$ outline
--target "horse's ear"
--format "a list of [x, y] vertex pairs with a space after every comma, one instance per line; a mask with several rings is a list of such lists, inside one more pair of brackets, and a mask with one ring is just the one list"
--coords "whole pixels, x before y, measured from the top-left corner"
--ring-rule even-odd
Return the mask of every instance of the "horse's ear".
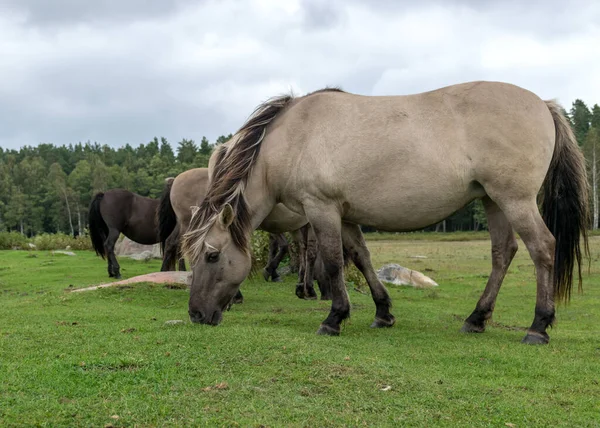
[[191, 214], [192, 212], [192, 217], [196, 217], [195, 216], [199, 209], [199, 206], [190, 206]]
[[226, 229], [233, 223], [234, 217], [234, 212], [232, 207], [230, 204], [226, 203], [223, 207], [219, 215], [219, 221], [222, 226]]

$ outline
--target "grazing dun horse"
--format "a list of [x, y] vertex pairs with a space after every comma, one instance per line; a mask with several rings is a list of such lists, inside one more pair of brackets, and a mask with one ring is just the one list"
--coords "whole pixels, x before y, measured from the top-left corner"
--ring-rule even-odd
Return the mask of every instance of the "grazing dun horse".
[[[180, 270], [186, 270], [180, 251], [180, 236], [187, 231], [192, 217], [192, 212], [204, 198], [208, 187], [209, 177], [207, 168], [196, 168], [181, 173], [175, 178], [168, 178], [160, 200], [159, 219], [159, 236], [163, 250], [163, 261], [162, 270], [174, 270], [176, 262], [179, 258]], [[316, 293], [313, 286], [313, 278], [314, 266], [317, 256], [316, 241], [306, 219], [292, 212], [279, 203], [262, 223], [259, 228], [270, 233], [271, 245], [276, 241], [281, 245], [282, 232], [291, 232], [295, 240], [299, 243], [301, 260], [299, 275], [299, 282], [296, 289], [296, 294], [299, 298], [308, 299], [316, 299]], [[351, 225], [344, 225], [343, 230], [343, 238], [346, 254], [356, 263], [370, 270], [365, 273], [365, 277], [375, 281], [376, 275], [369, 263], [360, 260], [358, 252], [351, 251], [354, 246], [352, 236], [346, 238], [344, 231], [346, 227], [355, 228]], [[270, 254], [270, 259], [264, 271], [264, 276], [276, 277], [276, 269], [283, 256], [283, 251], [279, 250]], [[317, 279], [321, 293], [321, 299], [326, 300], [331, 299], [330, 288], [326, 279], [319, 275]], [[238, 291], [233, 303], [241, 302], [243, 296]], [[222, 146], [216, 150], [222, 150]]]
[[114, 252], [115, 245], [121, 232], [133, 241], [145, 245], [152, 245], [159, 242], [156, 218], [157, 209], [159, 205], [159, 200], [144, 197], [124, 189], [113, 189], [105, 192], [97, 193], [92, 200], [89, 210], [89, 227], [92, 244], [97, 255], [108, 259], [108, 271], [109, 277], [121, 278], [120, 267]]
[[[165, 185], [160, 200], [158, 219], [159, 236], [163, 258], [162, 271], [175, 270], [176, 264], [179, 263], [179, 270], [185, 270], [185, 264], [180, 249], [180, 238], [187, 229], [192, 216], [192, 208], [198, 206], [204, 197], [208, 186], [208, 168], [194, 168], [181, 173], [174, 178], [170, 177], [165, 180]], [[288, 243], [283, 234], [269, 234], [269, 261], [263, 272], [266, 280], [272, 279], [275, 283], [281, 280], [276, 269], [287, 252]]]
[[[555, 318], [555, 300], [568, 300], [572, 287], [574, 265], [579, 265], [579, 288], [581, 284], [581, 234], [587, 251], [588, 197], [584, 159], [559, 106], [515, 85], [496, 82], [472, 82], [408, 96], [359, 96], [328, 88], [302, 97], [280, 96], [261, 104], [224, 149], [211, 158], [211, 182], [206, 196], [185, 237], [184, 249], [193, 262], [194, 273], [189, 304], [191, 320], [200, 323], [219, 324], [222, 312], [250, 270], [249, 236], [278, 202], [308, 219], [314, 230], [332, 288], [332, 308], [317, 333], [337, 336], [342, 321], [349, 316], [350, 302], [343, 282], [341, 232], [342, 221], [371, 226], [381, 230], [408, 231], [435, 224], [476, 198], [483, 199], [492, 243], [492, 271], [484, 292], [462, 328], [466, 332], [483, 332], [486, 320], [491, 317], [502, 281], [517, 248], [514, 230], [520, 235], [533, 261], [537, 278], [537, 295], [534, 318], [523, 341], [533, 345], [550, 341], [546, 330]], [[388, 326], [394, 322], [387, 290], [373, 282], [371, 290], [376, 307], [375, 326]], [[543, 196], [541, 215], [536, 199], [541, 188]]]

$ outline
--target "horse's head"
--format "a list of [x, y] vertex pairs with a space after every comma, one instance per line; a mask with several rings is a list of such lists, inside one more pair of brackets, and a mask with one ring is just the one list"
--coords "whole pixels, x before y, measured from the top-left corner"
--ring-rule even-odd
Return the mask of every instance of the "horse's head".
[[192, 269], [192, 279], [189, 303], [189, 315], [192, 322], [214, 325], [218, 325], [222, 318], [222, 313], [232, 301], [242, 283], [249, 273], [251, 268], [251, 257], [249, 253], [239, 248], [234, 241], [230, 228], [234, 220], [235, 214], [231, 205], [225, 204], [213, 225], [207, 232]]

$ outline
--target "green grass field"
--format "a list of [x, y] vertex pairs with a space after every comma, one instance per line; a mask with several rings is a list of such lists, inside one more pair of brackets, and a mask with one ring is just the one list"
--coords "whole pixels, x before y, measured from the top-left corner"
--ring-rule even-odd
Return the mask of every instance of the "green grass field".
[[[426, 273], [441, 285], [434, 291], [390, 286], [397, 323], [392, 329], [369, 330], [375, 308], [369, 296], [350, 289], [353, 312], [340, 337], [324, 337], [314, 334], [328, 310], [329, 302], [298, 300], [294, 295], [294, 277], [276, 285], [252, 278], [242, 285], [246, 301], [226, 313], [219, 327], [192, 325], [187, 318], [187, 290], [147, 284], [70, 294], [68, 288], [107, 282], [106, 263], [90, 252], [77, 252], [77, 257], [59, 256], [48, 252], [0, 251], [0, 426], [312, 426], [600, 426], [600, 238], [593, 238], [591, 274], [585, 277], [584, 294], [575, 294], [569, 306], [559, 308], [549, 346], [534, 347], [519, 344], [533, 318], [535, 291], [533, 266], [522, 243], [500, 293], [493, 320], [484, 335], [466, 335], [459, 332], [463, 320], [472, 311], [490, 271], [489, 240], [405, 239], [384, 239], [380, 236], [368, 241], [376, 268], [391, 261]], [[159, 261], [146, 263], [120, 259], [124, 278], [159, 270]], [[167, 320], [186, 320], [182, 324], [166, 325]]]

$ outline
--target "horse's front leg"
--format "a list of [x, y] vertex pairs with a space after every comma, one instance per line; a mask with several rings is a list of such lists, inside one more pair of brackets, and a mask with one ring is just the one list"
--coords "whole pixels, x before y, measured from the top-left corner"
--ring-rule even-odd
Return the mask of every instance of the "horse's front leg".
[[334, 207], [312, 206], [304, 209], [314, 231], [323, 263], [325, 273], [331, 285], [332, 303], [331, 310], [328, 316], [322, 323], [317, 333], [323, 335], [339, 335], [341, 330], [341, 322], [350, 316], [350, 304], [343, 276], [343, 259], [340, 215]]

